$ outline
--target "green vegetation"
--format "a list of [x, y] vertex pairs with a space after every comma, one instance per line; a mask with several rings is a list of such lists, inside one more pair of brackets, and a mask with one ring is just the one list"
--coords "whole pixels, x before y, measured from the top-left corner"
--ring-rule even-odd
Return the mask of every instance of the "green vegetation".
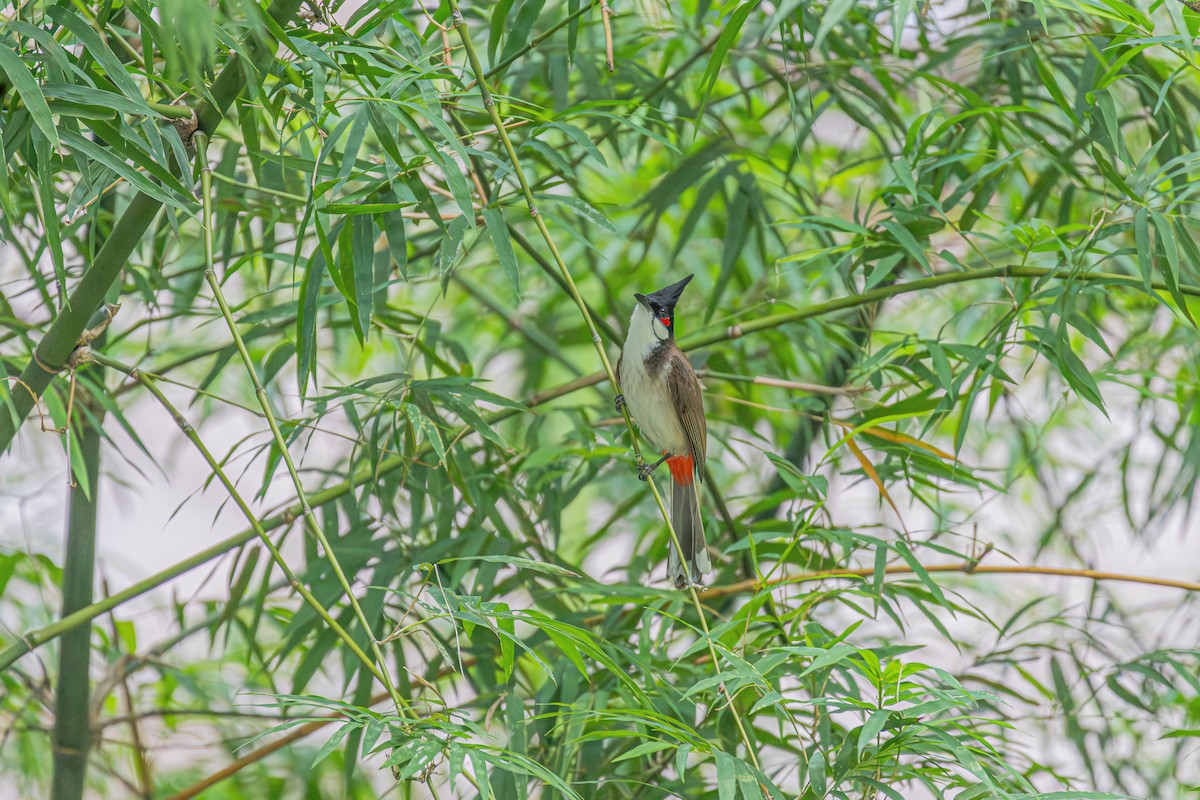
[[[0, 468], [6, 495], [66, 497], [32, 536], [15, 525], [0, 540], [0, 774], [25, 797], [375, 797], [587, 798], [1178, 798], [1200, 787], [1200, 583], [1188, 555], [1200, 461], [1200, 252], [1193, 175], [1200, 172], [1200, 15], [1180, 2], [688, 2], [549, 0], [416, 3], [121, 1], [91, 5], [26, 2], [0, 12], [0, 352]], [[678, 593], [662, 577], [671, 539], [658, 486], [637, 481], [635, 427], [613, 408], [612, 374], [635, 292], [655, 289], [695, 272], [677, 315], [682, 344], [705, 379], [709, 438], [704, 510], [715, 570], [705, 588]], [[213, 537], [162, 571], [107, 585], [102, 565], [129, 547], [114, 491], [144, 492], [160, 470], [185, 501], [178, 513], [213, 521]], [[171, 591], [196, 568], [212, 572], [200, 596]], [[201, 475], [177, 467], [184, 450], [207, 466]], [[66, 480], [32, 485], [47, 463]]]

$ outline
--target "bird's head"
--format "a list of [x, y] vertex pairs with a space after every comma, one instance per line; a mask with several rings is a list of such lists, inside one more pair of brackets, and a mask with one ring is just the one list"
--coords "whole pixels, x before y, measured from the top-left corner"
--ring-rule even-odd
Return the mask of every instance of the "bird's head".
[[674, 334], [674, 325], [675, 307], [684, 289], [695, 275], [690, 274], [682, 280], [649, 294], [635, 293], [634, 296], [639, 305], [647, 311], [651, 317], [653, 326], [657, 336], [661, 327], [665, 334], [657, 338], [672, 338]]

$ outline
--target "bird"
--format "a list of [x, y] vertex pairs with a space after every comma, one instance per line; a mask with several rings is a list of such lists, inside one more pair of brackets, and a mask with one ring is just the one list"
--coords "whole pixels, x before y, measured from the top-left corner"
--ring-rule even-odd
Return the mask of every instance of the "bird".
[[639, 465], [639, 479], [646, 480], [659, 465], [666, 463], [671, 477], [670, 520], [679, 542], [679, 552], [672, 546], [669, 551], [667, 575], [679, 590], [697, 583], [700, 575], [712, 572], [699, 505], [699, 485], [703, 477], [707, 433], [701, 383], [690, 362], [677, 345], [675, 309], [682, 292], [695, 275], [689, 276], [651, 294], [634, 293], [636, 302], [617, 368], [619, 391], [615, 401], [618, 410], [626, 406], [645, 439], [663, 456], [656, 463]]

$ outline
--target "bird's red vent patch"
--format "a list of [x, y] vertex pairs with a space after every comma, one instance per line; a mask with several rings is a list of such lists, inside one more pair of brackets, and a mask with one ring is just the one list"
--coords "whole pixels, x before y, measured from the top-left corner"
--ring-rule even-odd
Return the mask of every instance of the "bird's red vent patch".
[[659, 320], [664, 326], [669, 327], [671, 323], [670, 317], [660, 317]]
[[678, 484], [690, 484], [693, 480], [693, 458], [690, 456], [676, 456], [667, 459], [666, 463], [670, 471], [673, 481]]

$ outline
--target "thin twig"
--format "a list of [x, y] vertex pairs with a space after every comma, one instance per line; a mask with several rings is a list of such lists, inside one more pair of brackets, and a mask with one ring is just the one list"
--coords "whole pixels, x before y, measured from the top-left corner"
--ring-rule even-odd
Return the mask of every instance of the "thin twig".
[[[966, 575], [998, 574], [1005, 575], [1045, 575], [1089, 579], [1095, 581], [1115, 581], [1179, 589], [1190, 592], [1200, 592], [1200, 583], [1182, 580], [1084, 569], [1012, 565], [979, 565], [977, 561], [967, 561], [954, 564], [921, 566], [923, 571], [929, 573], [958, 573]], [[873, 567], [864, 567], [787, 575], [765, 581], [751, 579], [709, 589], [704, 593], [707, 599], [758, 591], [782, 585], [836, 579], [871, 577], [877, 572]], [[915, 574], [915, 569], [910, 565], [891, 565], [884, 568], [883, 574]]]
[[614, 72], [614, 57], [613, 38], [610, 17], [614, 15], [608, 4], [607, 0], [599, 0], [606, 47], [606, 60], [609, 73]]
[[697, 372], [700, 378], [710, 378], [732, 382], [739, 382], [809, 392], [815, 394], [850, 396], [861, 394], [871, 390], [867, 387], [841, 387], [788, 380], [766, 376], [745, 376], [702, 369]]
[[[126, 711], [126, 721], [130, 729], [131, 747], [138, 780], [139, 795], [148, 800], [153, 797], [153, 781], [147, 751], [141, 736], [139, 721], [142, 717], [136, 712], [127, 674], [123, 674], [118, 681], [122, 702]], [[121, 639], [115, 615], [110, 612], [108, 616], [114, 644], [119, 644]], [[107, 580], [101, 578], [102, 591], [105, 595], [109, 594]]]

